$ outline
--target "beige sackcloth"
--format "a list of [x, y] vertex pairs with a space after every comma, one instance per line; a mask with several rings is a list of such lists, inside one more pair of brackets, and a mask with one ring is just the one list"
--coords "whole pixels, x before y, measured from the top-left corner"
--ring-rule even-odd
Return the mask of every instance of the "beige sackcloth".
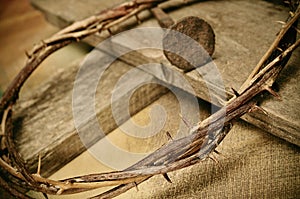
[[[222, 154], [214, 156], [217, 162], [209, 159], [192, 166], [176, 171], [168, 173], [172, 183], [167, 182], [162, 175], [155, 176], [138, 186], [138, 190], [134, 188], [127, 192], [117, 197], [121, 199], [130, 198], [300, 198], [300, 151], [298, 147], [272, 135], [252, 125], [245, 122], [240, 119], [234, 125], [231, 131], [216, 149]], [[157, 135], [155, 138], [144, 141], [134, 139], [127, 136], [118, 129], [109, 134], [108, 138], [119, 147], [129, 151], [142, 152], [150, 148], [158, 147], [164, 143], [168, 142], [168, 139], [164, 132], [169, 131], [172, 135], [176, 130], [180, 121], [178, 101], [172, 93], [168, 93], [146, 108], [134, 116], [133, 119], [137, 124], [146, 125], [149, 121], [149, 112], [155, 103], [164, 107], [168, 117], [161, 134]], [[89, 173], [105, 171], [109, 171], [110, 169], [94, 158], [89, 152], [85, 152], [52, 176], [50, 178], [59, 178]], [[50, 196], [50, 198], [81, 198], [95, 195], [102, 191], [108, 189], [100, 189], [87, 193], [65, 196]], [[200, 120], [208, 116], [210, 107], [207, 103], [200, 101]]]

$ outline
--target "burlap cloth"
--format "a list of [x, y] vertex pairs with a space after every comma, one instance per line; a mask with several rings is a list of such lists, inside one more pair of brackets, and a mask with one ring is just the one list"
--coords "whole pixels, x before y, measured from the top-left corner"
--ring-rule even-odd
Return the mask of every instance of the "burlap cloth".
[[[193, 166], [177, 171], [169, 173], [172, 183], [168, 183], [162, 176], [156, 176], [138, 186], [138, 190], [133, 189], [122, 195], [116, 198], [300, 198], [300, 148], [289, 143], [239, 119], [230, 132], [217, 149], [223, 154], [216, 155], [217, 163], [210, 159]], [[169, 94], [158, 100], [165, 106], [168, 107], [174, 106], [174, 100]], [[204, 109], [208, 105], [203, 102], [200, 108]]]
[[[204, 161], [184, 169], [168, 173], [172, 183], [167, 182], [162, 175], [152, 177], [147, 181], [138, 186], [138, 191], [134, 188], [116, 198], [120, 199], [137, 198], [231, 198], [299, 198], [300, 194], [300, 149], [295, 145], [289, 143], [239, 119], [234, 125], [232, 129], [217, 149], [222, 154], [214, 156], [218, 163], [210, 159]], [[118, 147], [128, 151], [137, 152], [145, 152], [149, 149], [154, 150], [168, 142], [165, 132], [168, 131], [174, 136], [180, 122], [180, 109], [178, 101], [172, 93], [167, 93], [152, 104], [141, 111], [132, 117], [135, 122], [141, 125], [149, 124], [149, 112], [154, 105], [158, 104], [162, 106], [166, 112], [167, 118], [165, 125], [161, 132], [149, 139], [141, 140], [137, 140], [121, 132], [119, 128], [110, 133], [107, 138]], [[60, 179], [83, 174], [105, 172], [111, 170], [86, 151], [49, 178], [54, 179]], [[90, 192], [72, 195], [50, 196], [48, 198], [57, 199], [85, 198], [96, 195], [109, 188], [103, 188]], [[205, 102], [200, 100], [200, 120], [206, 118], [209, 113], [210, 105]], [[43, 198], [41, 194], [29, 193], [35, 198]], [[189, 103], [188, 99], [183, 98], [183, 103]], [[124, 160], [121, 156], [118, 161], [122, 164]], [[116, 155], [107, 152], [108, 156]]]
[[[177, 171], [168, 173], [173, 183], [169, 183], [161, 176], [155, 176], [138, 186], [139, 191], [133, 189], [117, 197], [121, 199], [128, 198], [300, 198], [300, 148], [289, 143], [245, 122], [238, 120], [228, 135], [217, 149], [221, 152], [221, 155], [215, 155], [218, 163], [208, 159], [196, 165]], [[167, 94], [155, 102], [161, 103], [168, 112], [168, 120], [165, 127], [165, 131], [175, 132], [180, 119], [175, 97], [171, 94]], [[146, 145], [137, 143], [134, 147], [129, 146], [130, 138], [123, 137], [118, 134], [116, 130], [108, 136], [117, 143], [121, 148], [130, 148], [136, 151], [141, 151]], [[207, 103], [201, 101], [200, 105], [202, 120], [207, 114]], [[149, 117], [145, 109], [133, 117], [145, 119]], [[70, 196], [49, 196], [49, 198], [82, 198], [87, 195], [81, 196], [72, 195]], [[79, 164], [66, 170], [70, 171], [79, 169], [80, 165]], [[160, 146], [162, 143], [154, 143], [151, 148]], [[90, 162], [86, 161], [89, 166], [93, 168]], [[161, 141], [166, 142], [166, 137], [164, 137]], [[83, 171], [87, 173], [91, 172], [87, 169]], [[149, 145], [153, 144], [149, 141]], [[56, 178], [62, 178], [67, 176], [60, 177]], [[99, 170], [96, 172], [103, 172]]]

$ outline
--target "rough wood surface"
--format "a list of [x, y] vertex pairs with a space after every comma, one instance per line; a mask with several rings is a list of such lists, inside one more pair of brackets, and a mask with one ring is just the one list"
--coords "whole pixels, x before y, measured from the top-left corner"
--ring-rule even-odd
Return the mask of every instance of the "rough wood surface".
[[[81, 60], [78, 60], [69, 66], [66, 66], [62, 72], [54, 76], [52, 80], [44, 84], [30, 96], [22, 97], [15, 109], [16, 112], [15, 121], [21, 129], [16, 129], [16, 142], [21, 154], [27, 162], [31, 170], [35, 170], [37, 165], [38, 155], [41, 155], [43, 164], [42, 174], [46, 177], [81, 153], [86, 149], [80, 139], [74, 126], [74, 122], [72, 110], [72, 99], [73, 85]], [[96, 92], [96, 109], [97, 117], [101, 119], [101, 126], [105, 134], [108, 133], [117, 127], [112, 116], [111, 107], [111, 93], [115, 84], [122, 75], [133, 67], [117, 60], [103, 75]], [[135, 91], [131, 98], [129, 110], [132, 115], [159, 97], [167, 90], [156, 84], [146, 85]], [[154, 77], [146, 73], [139, 73], [144, 79], [156, 81]], [[124, 96], [118, 96], [115, 100], [116, 104], [122, 104]], [[133, 87], [126, 87], [124, 93], [130, 93]], [[97, 141], [101, 137], [95, 137], [93, 141]], [[88, 75], [92, 74], [94, 70], [89, 70]], [[129, 118], [120, 118], [124, 121]], [[143, 96], [143, 100], [140, 100], [141, 96]], [[91, 68], [95, 67], [90, 64]], [[86, 91], [82, 90], [83, 94]]]
[[[65, 100], [62, 96], [70, 93], [69, 84], [74, 81], [74, 72], [69, 72], [74, 70], [79, 65], [75, 63], [75, 67], [66, 68], [64, 72], [54, 77], [53, 82], [46, 82], [37, 93], [38, 96], [32, 100], [32, 96], [21, 101], [20, 105], [15, 109], [18, 113], [15, 118], [15, 122], [21, 123], [17, 127], [22, 126], [18, 133], [30, 132], [31, 135], [27, 134], [17, 135], [16, 139], [20, 148], [19, 150], [28, 161], [33, 170], [35, 161], [34, 158], [40, 153], [43, 157], [43, 163], [48, 166], [42, 171], [46, 171], [42, 175], [48, 175], [61, 164], [63, 164], [77, 154], [81, 152], [84, 148], [79, 141], [78, 137], [74, 135], [75, 130], [70, 121], [72, 121], [70, 109], [72, 109], [70, 101], [64, 104]], [[112, 69], [106, 72], [103, 84], [97, 93], [103, 94], [96, 100], [100, 102], [96, 104], [97, 110], [97, 115], [107, 133], [117, 126], [113, 120], [110, 111], [110, 107], [111, 103], [109, 99], [111, 88], [120, 77], [124, 73], [132, 68], [129, 64], [135, 66], [143, 59], [132, 60], [125, 58], [120, 62], [116, 62]], [[143, 106], [147, 105], [147, 101], [151, 102], [156, 98], [161, 95], [164, 89], [158, 86], [148, 85], [137, 92], [136, 96], [132, 96], [131, 110], [131, 114], [139, 110], [139, 105]], [[148, 73], [139, 74], [141, 79], [148, 79], [156, 81], [155, 77], [176, 86], [173, 82], [161, 74], [169, 76], [162, 71], [157, 77], [157, 71], [153, 76], [150, 70]], [[123, 90], [124, 95], [119, 95], [116, 102], [120, 104], [124, 103], [123, 99], [133, 88], [126, 84], [124, 92]], [[196, 76], [193, 86], [199, 88], [199, 82], [203, 81]], [[152, 60], [154, 59], [141, 51], [139, 55], [144, 56], [145, 60]], [[94, 73], [92, 65], [88, 70], [87, 79]], [[28, 141], [22, 142], [28, 138], [34, 143], [27, 148]], [[92, 139], [93, 143], [102, 137], [97, 136]], [[97, 60], [98, 56], [94, 58], [96, 63], [101, 63], [101, 60]], [[83, 125], [89, 129], [89, 122]], [[73, 79], [69, 78], [68, 74], [73, 74]], [[113, 41], [119, 44], [120, 48], [125, 46], [120, 43]], [[36, 128], [30, 124], [37, 123]], [[57, 86], [62, 86], [63, 89], [57, 89]], [[193, 78], [187, 75], [188, 79], [193, 80]], [[85, 93], [84, 87], [82, 87], [82, 93]], [[148, 100], [148, 96], [153, 96], [153, 98]], [[155, 60], [159, 60], [156, 53]], [[30, 112], [27, 112], [28, 109], [34, 109]], [[64, 125], [68, 125], [69, 128], [65, 128]], [[61, 85], [56, 84], [62, 81]], [[198, 91], [197, 96], [201, 97]], [[108, 87], [109, 91], [104, 90]], [[123, 120], [129, 119], [124, 117]], [[84, 86], [89, 88], [89, 85]]]
[[[222, 76], [226, 90], [230, 94], [230, 88], [238, 89], [246, 79], [260, 58], [272, 42], [281, 25], [275, 21], [282, 21], [287, 17], [288, 11], [282, 7], [262, 1], [257, 2], [251, 1], [204, 1], [169, 13], [174, 20], [190, 15], [200, 16], [211, 24], [216, 34], [216, 50], [213, 56], [213, 60]], [[261, 106], [268, 112], [268, 116], [259, 112], [242, 117], [247, 121], [266, 130], [271, 133], [297, 145], [300, 145], [299, 106], [299, 92], [298, 91], [299, 71], [296, 66], [299, 65], [299, 49], [292, 58], [289, 64], [283, 72], [278, 82], [279, 86], [279, 91], [282, 101], [271, 98], [265, 101]], [[61, 26], [66, 24], [61, 23], [63, 20], [69, 23], [75, 20], [80, 19], [91, 14], [101, 7], [101, 3], [95, 1], [91, 1], [89, 6], [81, 7], [76, 3], [69, 5], [68, 9], [58, 9], [66, 6], [68, 1], [61, 1], [57, 2], [32, 0], [33, 4], [44, 12], [50, 22]], [[187, 72], [185, 77], [189, 80], [195, 91], [197, 96], [208, 101], [211, 101], [206, 89], [206, 82], [198, 75], [196, 71]], [[142, 52], [135, 55], [125, 56], [123, 60], [132, 65], [136, 66], [148, 60], [155, 60], [169, 65], [165, 60], [162, 53], [160, 57], [156, 54], [154, 58]], [[158, 78], [170, 84], [174, 84], [174, 82], [170, 82], [162, 72], [155, 71], [153, 74]], [[158, 26], [156, 20], [152, 19], [141, 24], [140, 27], [151, 26]], [[101, 37], [94, 36], [87, 41], [96, 46], [99, 41], [103, 41]], [[128, 38], [127, 44], [120, 44], [119, 40], [115, 43], [123, 47], [131, 48], [128, 45], [133, 38]], [[80, 7], [80, 12], [75, 11], [77, 7]], [[146, 16], [150, 13], [144, 13]], [[95, 5], [99, 3], [99, 7]]]
[[[198, 15], [210, 22], [216, 32], [217, 40], [216, 52], [213, 58], [224, 78], [226, 86], [238, 89], [247, 76], [273, 40], [280, 26], [273, 21], [285, 19], [287, 11], [265, 2], [255, 3], [244, 1], [231, 1], [229, 2], [204, 2], [172, 12], [171, 16], [175, 19], [188, 15]], [[15, 122], [19, 122], [23, 129], [19, 129], [16, 138], [19, 150], [30, 166], [34, 170], [36, 166], [38, 153], [43, 156], [43, 175], [47, 176], [80, 153], [85, 149], [76, 133], [73, 122], [71, 106], [71, 96], [74, 78], [77, 71], [78, 62], [66, 69], [61, 74], [54, 77], [53, 81], [47, 83], [33, 96], [21, 99], [16, 110]], [[299, 145], [299, 134], [298, 95], [297, 80], [299, 72], [295, 58], [283, 73], [279, 83], [280, 91], [283, 101], [277, 101], [271, 98], [262, 106], [269, 112], [269, 118], [262, 114], [251, 116], [247, 116], [246, 120], [284, 138], [289, 141]], [[80, 13], [78, 12], [77, 1], [70, 4], [66, 1], [32, 1], [35, 6], [40, 8], [48, 15], [48, 19], [52, 20], [51, 16], [57, 20], [73, 21], [87, 16], [104, 8], [99, 2], [80, 7]], [[157, 98], [164, 90], [159, 86], [153, 87], [153, 85], [140, 90], [143, 101], [139, 98], [134, 99], [142, 103], [131, 109], [134, 113]], [[112, 131], [116, 126], [111, 117], [107, 112], [110, 108], [108, 103], [102, 101], [98, 108], [98, 116], [103, 119], [106, 132]], [[186, 74], [186, 78], [190, 80], [198, 96], [209, 101], [203, 86], [204, 82], [192, 71]], [[123, 58], [132, 65], [136, 65], [154, 59], [141, 51], [140, 56], [128, 56]], [[114, 71], [115, 76], [107, 75], [109, 80], [118, 79], [117, 74], [120, 75], [132, 67], [119, 61], [116, 65], [119, 69]], [[106, 82], [105, 86], [106, 90], [100, 90], [108, 100], [111, 82]], [[143, 22], [142, 26], [157, 26], [157, 22], [153, 19]], [[103, 39], [93, 37], [92, 43]], [[152, 76], [145, 74], [145, 78], [156, 79]], [[56, 14], [58, 10], [68, 15]], [[245, 23], [249, 18], [251, 19], [250, 23]], [[163, 57], [159, 57], [158, 61], [162, 61]], [[250, 10], [256, 14], [252, 16]], [[239, 18], [235, 17], [238, 13]]]
[[[133, 189], [117, 197], [118, 199], [139, 198], [151, 199], [162, 198], [191, 198], [195, 199], [202, 198], [259, 198], [263, 195], [266, 198], [273, 198], [275, 194], [280, 198], [295, 198], [299, 192], [298, 188], [300, 171], [298, 167], [300, 159], [299, 152], [299, 148], [280, 139], [248, 123], [239, 120], [218, 148], [221, 154], [216, 156], [218, 164], [212, 160], [208, 160], [184, 169], [168, 173], [172, 183], [167, 182], [162, 176], [155, 176], [143, 183], [138, 185], [139, 191]], [[176, 97], [169, 92], [135, 115], [131, 118], [136, 121], [141, 125], [148, 125], [148, 113], [157, 103], [168, 111], [168, 120], [162, 131], [153, 137], [143, 140], [134, 138], [125, 134], [118, 128], [109, 134], [107, 138], [118, 147], [129, 152], [151, 152], [163, 144], [168, 142], [168, 139], [164, 132], [169, 131], [174, 137], [181, 120], [179, 116], [180, 110]], [[91, 173], [112, 171], [88, 151], [84, 153], [50, 177], [52, 179], [61, 179]], [[52, 199], [77, 199], [88, 198], [106, 190], [106, 188], [101, 188], [98, 190], [73, 195], [57, 196], [48, 196]], [[206, 118], [210, 111], [207, 103], [200, 102], [200, 119]], [[118, 159], [122, 158], [122, 163], [126, 162], [129, 158], [120, 157], [120, 154], [108, 154], [106, 155]], [[104, 140], [100, 140], [96, 145], [101, 145]], [[190, 103], [187, 98], [183, 102]]]

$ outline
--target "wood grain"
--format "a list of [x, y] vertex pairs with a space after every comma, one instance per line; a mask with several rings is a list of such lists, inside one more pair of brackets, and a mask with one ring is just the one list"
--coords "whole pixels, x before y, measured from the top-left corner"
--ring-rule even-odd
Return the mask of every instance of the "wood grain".
[[[37, 162], [39, 153], [42, 157], [43, 166], [42, 173], [46, 177], [81, 153], [86, 149], [76, 131], [74, 124], [72, 109], [72, 99], [73, 85], [81, 60], [78, 60], [69, 66], [68, 66], [60, 73], [53, 77], [52, 81], [47, 82], [40, 87], [32, 96], [21, 98], [16, 108], [15, 122], [19, 129], [16, 129], [16, 142], [22, 155], [27, 162], [32, 171], [36, 169]], [[101, 126], [105, 134], [108, 133], [117, 127], [112, 116], [111, 107], [111, 92], [114, 88], [114, 84], [125, 73], [133, 67], [122, 62], [117, 61], [108, 69], [102, 77], [101, 83], [96, 92], [96, 109], [97, 118], [101, 118]], [[131, 99], [129, 109], [132, 115], [152, 102], [164, 93], [167, 89], [155, 84], [151, 84], [136, 90]], [[146, 73], [140, 73], [141, 77], [145, 79], [156, 81], [154, 77]], [[116, 104], [123, 103], [124, 96], [119, 96], [115, 101]], [[123, 93], [131, 93], [134, 88], [130, 87], [126, 87], [127, 91]], [[102, 137], [89, 138], [95, 142]], [[143, 101], [140, 100], [140, 96], [143, 96]], [[125, 121], [129, 118], [121, 118]], [[93, 69], [88, 72], [93, 73]], [[97, 95], [101, 91], [101, 96]]]
[[[213, 27], [216, 34], [216, 51], [213, 56], [213, 60], [221, 75], [228, 95], [232, 95], [231, 87], [238, 90], [240, 87], [274, 39], [280, 27], [275, 21], [284, 20], [288, 15], [287, 9], [273, 4], [262, 1], [255, 3], [247, 1], [228, 1], [224, 2], [212, 1], [204, 1], [169, 13], [173, 19], [179, 19], [185, 16], [192, 15], [199, 16], [208, 21]], [[273, 134], [299, 146], [300, 145], [299, 104], [299, 87], [297, 83], [299, 80], [299, 71], [296, 66], [299, 65], [299, 50], [297, 50], [286, 68], [282, 73], [278, 81], [279, 93], [282, 99], [281, 101], [271, 98], [267, 100], [261, 105], [269, 114], [256, 113], [245, 116], [243, 119]], [[198, 72], [195, 70], [184, 74], [189, 81], [195, 91], [197, 96], [207, 101], [212, 102], [211, 97], [207, 91], [207, 78], [200, 76]], [[34, 4], [43, 11], [46, 16], [51, 15], [58, 16], [70, 22], [75, 19], [78, 19], [89, 14], [92, 8], [82, 8], [80, 14], [70, 11], [66, 11], [66, 13], [56, 12], [49, 12], [52, 8], [52, 3], [41, 2], [33, 0]], [[160, 52], [153, 57], [141, 52], [134, 55], [134, 53], [127, 56], [123, 56], [121, 59], [130, 65], [137, 66], [146, 61], [162, 62], [167, 66], [177, 70], [175, 67], [171, 67]], [[143, 27], [154, 27], [159, 25], [154, 19], [150, 19], [138, 26]], [[155, 71], [152, 75], [165, 82], [174, 84], [165, 78], [168, 75], [163, 75], [163, 71], [159, 72]], [[114, 45], [120, 45], [120, 48], [126, 47], [130, 49], [130, 43], [138, 39], [129, 37], [127, 43], [114, 42]], [[91, 44], [96, 45], [102, 40], [101, 37], [94, 36], [86, 40]], [[66, 2], [60, 0], [60, 5], [64, 5]], [[57, 23], [56, 21], [48, 20], [53, 23]], [[67, 14], [73, 16], [68, 18]], [[113, 49], [109, 52], [113, 54]], [[48, 9], [44, 8], [46, 4]]]
[[[274, 25], [276, 20], [283, 20], [287, 15], [287, 11], [265, 2], [254, 3], [245, 1], [236, 1], [220, 2], [203, 2], [172, 12], [171, 16], [175, 19], [188, 15], [198, 15], [208, 21], [213, 27], [216, 34], [217, 44], [213, 59], [223, 77], [227, 93], [230, 94], [230, 87], [238, 89], [274, 38], [279, 26]], [[43, 156], [43, 175], [47, 176], [85, 150], [75, 130], [72, 118], [71, 101], [72, 87], [79, 61], [71, 66], [65, 68], [62, 73], [54, 77], [53, 81], [45, 83], [35, 95], [25, 99], [21, 99], [16, 110], [15, 122], [19, 122], [16, 138], [20, 152], [26, 160], [32, 170], [36, 167], [38, 153]], [[279, 93], [284, 101], [276, 101], [271, 97], [261, 106], [268, 111], [269, 115], [259, 114], [247, 115], [244, 119], [296, 145], [300, 145], [299, 110], [299, 94], [297, 86], [300, 71], [296, 68], [298, 59], [294, 56], [279, 79], [278, 84], [280, 88]], [[72, 21], [84, 18], [92, 13], [102, 10], [105, 6], [98, 1], [88, 1], [83, 8], [81, 5], [78, 13], [79, 4], [74, 1], [70, 6], [67, 1], [42, 1], [32, 0], [32, 4], [44, 12], [48, 20], [60, 26], [64, 26]], [[97, 109], [97, 114], [104, 126], [105, 132], [109, 132], [116, 127], [109, 112], [109, 104], [105, 102], [109, 97], [111, 81], [116, 81], [123, 74], [131, 68], [145, 62], [156, 60], [177, 70], [164, 61], [162, 56], [158, 57], [152, 57], [142, 52], [136, 52], [139, 54], [133, 54], [123, 57], [123, 61], [115, 63], [118, 69], [114, 70], [113, 77], [108, 71], [106, 79], [111, 80], [105, 83], [101, 91], [107, 98], [102, 100]], [[132, 113], [136, 112], [167, 91], [160, 86], [151, 85], [142, 89], [134, 100], [138, 102], [143, 99], [142, 103], [138, 103], [131, 108]], [[193, 71], [184, 75], [193, 87], [197, 96], [205, 100], [210, 101], [206, 91], [205, 81]], [[156, 20], [152, 19], [145, 22], [140, 26], [158, 26]], [[87, 41], [95, 45], [103, 39], [100, 37], [94, 36]], [[145, 77], [154, 80], [158, 79], [168, 82], [159, 75], [155, 76], [145, 73]]]

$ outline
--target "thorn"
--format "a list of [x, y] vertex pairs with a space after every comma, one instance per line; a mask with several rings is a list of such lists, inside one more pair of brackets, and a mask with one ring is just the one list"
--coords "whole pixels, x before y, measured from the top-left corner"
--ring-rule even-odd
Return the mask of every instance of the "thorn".
[[25, 54], [29, 60], [30, 58], [31, 60], [32, 55], [30, 55], [25, 49]]
[[221, 154], [218, 150], [214, 149], [214, 152], [219, 155]]
[[139, 25], [140, 24], [142, 23], [142, 22], [140, 18], [139, 18], [137, 14], [135, 14], [135, 17]]
[[222, 164], [220, 164], [220, 162], [214, 157], [210, 155], [208, 157], [214, 161], [218, 167], [219, 168], [222, 170], [224, 170], [224, 168]]
[[219, 169], [224, 170], [224, 166], [215, 158], [211, 156], [207, 156], [214, 161]]
[[173, 141], [173, 139], [170, 133], [168, 132], [170, 131], [166, 131], [166, 136], [167, 134], [168, 141]]
[[40, 176], [41, 166], [41, 156], [39, 153], [38, 161], [37, 174], [38, 175]]
[[138, 186], [139, 185], [135, 182], [134, 183], [135, 186], [136, 188], [137, 193], [139, 191]]
[[219, 164], [219, 162], [214, 156], [210, 155], [207, 157], [209, 158], [215, 162], [215, 163]]
[[41, 40], [42, 43], [44, 47], [47, 47], [47, 43], [43, 40]]
[[226, 159], [226, 156], [222, 153], [218, 151], [215, 149], [213, 152], [221, 157], [225, 157]]
[[233, 92], [235, 96], [235, 97], [239, 97], [240, 95], [235, 89], [231, 87], [231, 89]]
[[286, 25], [286, 22], [282, 21], [275, 21], [278, 23], [284, 25]]
[[166, 174], [168, 173], [164, 173], [162, 174], [165, 179], [170, 183], [172, 183], [172, 182], [168, 175]]
[[274, 91], [271, 87], [267, 86], [266, 85], [265, 90], [275, 97], [276, 98], [281, 101], [282, 101], [282, 99], [278, 93]]
[[283, 50], [281, 48], [277, 47], [275, 48], [281, 52], [283, 52]]
[[251, 108], [250, 112], [259, 111], [263, 113], [268, 116], [268, 112], [261, 107], [257, 105], [255, 105]]
[[110, 28], [107, 28], [107, 30], [111, 37], [113, 34]]
[[191, 128], [192, 126], [193, 125], [189, 124], [189, 122], [185, 120], [183, 116], [180, 114], [179, 115], [181, 119], [188, 128]]
[[42, 193], [44, 197], [44, 198], [48, 199], [48, 197], [46, 193]]
[[64, 191], [64, 189], [60, 188], [56, 193], [56, 195], [61, 195]]
[[95, 27], [98, 29], [97, 33], [101, 33], [101, 32], [103, 29], [103, 24], [99, 24]]

